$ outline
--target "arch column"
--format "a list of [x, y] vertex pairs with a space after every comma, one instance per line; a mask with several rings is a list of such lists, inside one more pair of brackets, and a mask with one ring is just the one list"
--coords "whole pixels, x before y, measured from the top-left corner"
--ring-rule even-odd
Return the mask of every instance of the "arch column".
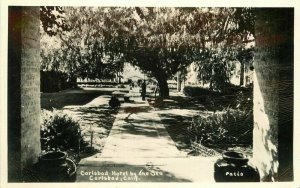
[[254, 109], [253, 158], [255, 163], [259, 169], [262, 181], [293, 181], [293, 61], [293, 52], [294, 10], [289, 8], [256, 9], [255, 35], [256, 49], [254, 66], [255, 70], [253, 79], [254, 85]]
[[40, 35], [39, 31], [40, 23], [39, 16], [40, 12], [39, 7], [15, 7], [11, 6], [8, 11], [9, 22], [8, 27], [8, 182], [17, 182], [22, 180], [24, 169], [37, 162], [41, 150], [40, 143]]

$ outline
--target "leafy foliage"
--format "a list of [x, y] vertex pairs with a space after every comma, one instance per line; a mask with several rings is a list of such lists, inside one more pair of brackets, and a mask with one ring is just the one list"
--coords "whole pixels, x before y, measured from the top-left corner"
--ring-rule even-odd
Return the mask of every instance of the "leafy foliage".
[[[230, 67], [228, 67], [228, 62], [235, 59], [239, 51], [243, 51], [246, 45], [253, 35], [254, 17], [251, 9], [231, 8], [190, 8], [138, 7], [65, 7], [64, 12], [65, 18], [64, 23], [69, 29], [68, 33], [62, 30], [57, 30], [57, 36], [61, 42], [61, 46], [58, 51], [59, 55], [50, 54], [52, 60], [58, 58], [60, 63], [64, 64], [63, 69], [69, 73], [83, 78], [87, 77], [96, 78], [107, 76], [105, 70], [111, 75], [121, 72], [125, 61], [130, 63], [139, 67], [148, 75], [157, 79], [160, 89], [160, 95], [168, 98], [169, 92], [166, 81], [178, 71], [183, 71], [191, 63], [196, 61], [199, 65], [200, 79], [211, 84], [211, 89], [219, 90], [222, 84], [228, 82], [228, 74]], [[117, 66], [103, 66], [107, 64], [114, 64]], [[56, 26], [59, 22], [54, 22]], [[58, 61], [52, 61], [53, 64]]]
[[62, 7], [56, 6], [43, 6], [41, 7], [40, 8], [40, 18], [42, 25], [43, 28], [46, 33], [51, 36], [56, 35], [59, 31], [68, 30], [70, 30], [69, 29], [65, 22], [64, 15], [64, 11]]
[[80, 125], [68, 115], [59, 110], [48, 111], [46, 110], [42, 110], [41, 119], [41, 140], [42, 140], [41, 144], [42, 150], [48, 151], [51, 150], [58, 150], [65, 151], [71, 149], [75, 151], [78, 151], [80, 143], [81, 148], [87, 144], [82, 139]]
[[57, 92], [65, 89], [70, 88], [70, 84], [66, 81], [68, 77], [66, 73], [62, 73], [57, 71], [41, 71], [40, 74], [41, 82], [40, 86], [41, 92], [49, 93], [50, 92]]
[[[230, 91], [224, 97], [216, 95], [209, 95], [211, 96], [215, 96], [211, 98], [214, 107], [219, 105], [224, 107], [218, 109], [213, 112], [208, 111], [204, 114], [199, 115], [194, 117], [192, 122], [188, 130], [192, 136], [193, 141], [196, 141], [206, 146], [212, 146], [221, 148], [226, 149], [226, 147], [233, 146], [237, 144], [247, 146], [252, 145], [253, 127], [253, 88], [248, 88], [232, 87]], [[230, 99], [226, 99], [227, 96]]]
[[[133, 12], [132, 16], [128, 18], [122, 13], [122, 9], [119, 9], [118, 14], [120, 18], [124, 17], [133, 20], [126, 25], [126, 21], [118, 20], [118, 23], [122, 22], [121, 28], [117, 23], [115, 30], [125, 27], [123, 35], [116, 35], [125, 39], [125, 51], [121, 51], [126, 59], [138, 66], [147, 73], [156, 78], [159, 84], [160, 88], [166, 86], [160, 83], [167, 79], [179, 70], [183, 70], [191, 63], [196, 61], [199, 65], [200, 79], [211, 84], [211, 89], [216, 90], [222, 90], [223, 84], [229, 82], [230, 68], [228, 62], [236, 59], [237, 54], [245, 49], [246, 45], [253, 38], [254, 19], [253, 14], [251, 9], [229, 8], [142, 8], [136, 7], [126, 11]], [[112, 16], [110, 19], [115, 20]], [[243, 27], [247, 23], [247, 27]]]
[[199, 96], [211, 96], [215, 94], [215, 93], [206, 88], [198, 87], [189, 86], [185, 86], [183, 89], [183, 92], [185, 95], [186, 96], [194, 97]]
[[[206, 47], [200, 59], [194, 61], [198, 64], [198, 69], [199, 73], [198, 78], [204, 83], [210, 83], [210, 90], [223, 91], [228, 83], [231, 75], [231, 70], [235, 68], [235, 64], [231, 63], [238, 60], [241, 64], [250, 63], [253, 58], [252, 54], [254, 49], [253, 45], [249, 45], [254, 41], [254, 14], [252, 9], [248, 8], [221, 8], [216, 10], [219, 16], [216, 17], [210, 20], [211, 24], [210, 27], [211, 31], [217, 31], [207, 34], [209, 39], [205, 44]], [[242, 75], [244, 70], [240, 70]]]
[[[122, 63], [115, 61], [116, 59], [112, 60], [104, 53], [103, 48], [102, 36], [95, 34], [100, 31], [92, 28], [97, 26], [99, 28], [101, 27], [95, 23], [97, 19], [101, 20], [101, 17], [94, 17], [94, 20], [91, 20], [93, 13], [91, 8], [85, 7], [76, 8], [68, 7], [69, 8], [64, 7], [62, 10], [64, 15], [64, 26], [69, 29], [61, 29], [56, 31], [54, 36], [53, 32], [49, 34], [48, 30], [41, 31], [42, 36], [41, 43], [41, 70], [52, 70], [66, 72], [70, 78], [78, 77], [83, 78], [98, 79], [109, 78], [113, 78], [116, 72], [121, 71], [123, 67]], [[48, 43], [52, 41], [54, 43]]]
[[209, 113], [195, 117], [194, 118], [191, 125], [188, 129], [194, 140], [206, 146], [212, 146], [221, 148], [230, 146], [238, 144], [242, 144], [247, 146], [252, 144], [252, 138], [253, 120], [252, 111], [243, 111], [239, 109], [232, 109], [228, 108], [228, 109], [222, 111], [218, 111], [210, 114]]

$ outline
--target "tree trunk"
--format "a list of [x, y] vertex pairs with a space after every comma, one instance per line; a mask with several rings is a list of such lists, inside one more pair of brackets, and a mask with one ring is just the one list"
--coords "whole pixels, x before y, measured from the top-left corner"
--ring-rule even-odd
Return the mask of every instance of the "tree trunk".
[[185, 79], [184, 77], [181, 83], [181, 90], [182, 92], [185, 86]]
[[69, 79], [70, 83], [70, 87], [72, 88], [76, 88], [77, 86], [77, 76], [73, 75], [71, 75]]
[[178, 92], [181, 91], [181, 74], [179, 70], [177, 73], [177, 90]]
[[241, 70], [240, 75], [240, 86], [243, 86], [244, 84], [244, 77], [245, 69], [245, 65], [243, 61], [240, 61], [241, 65], [241, 67], [240, 72]]
[[168, 86], [167, 79], [159, 78], [156, 80], [158, 81], [159, 89], [159, 96], [162, 98], [168, 98], [169, 96], [169, 90]]

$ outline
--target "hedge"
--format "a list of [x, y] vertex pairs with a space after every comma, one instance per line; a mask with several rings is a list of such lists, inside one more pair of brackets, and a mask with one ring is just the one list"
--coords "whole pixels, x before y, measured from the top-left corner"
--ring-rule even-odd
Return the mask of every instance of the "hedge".
[[68, 75], [65, 73], [54, 71], [41, 71], [40, 74], [41, 83], [40, 88], [41, 92], [49, 93], [50, 92], [57, 92], [61, 90], [67, 89], [71, 87], [71, 84], [67, 81], [68, 79]]

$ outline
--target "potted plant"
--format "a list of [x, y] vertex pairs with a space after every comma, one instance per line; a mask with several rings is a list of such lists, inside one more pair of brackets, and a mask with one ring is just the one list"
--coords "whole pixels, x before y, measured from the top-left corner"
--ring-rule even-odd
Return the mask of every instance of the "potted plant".
[[51, 151], [40, 155], [42, 156], [39, 157], [40, 177], [41, 181], [50, 182], [59, 182], [68, 181], [72, 180], [75, 176], [76, 170], [76, 165], [72, 160], [68, 158], [66, 153], [61, 151]]
[[227, 151], [222, 154], [222, 158], [218, 160], [217, 161], [214, 166], [214, 177], [216, 182], [256, 182], [260, 181], [260, 178], [258, 170], [254, 167], [247, 163], [249, 159], [246, 156], [239, 152], [231, 151]]

